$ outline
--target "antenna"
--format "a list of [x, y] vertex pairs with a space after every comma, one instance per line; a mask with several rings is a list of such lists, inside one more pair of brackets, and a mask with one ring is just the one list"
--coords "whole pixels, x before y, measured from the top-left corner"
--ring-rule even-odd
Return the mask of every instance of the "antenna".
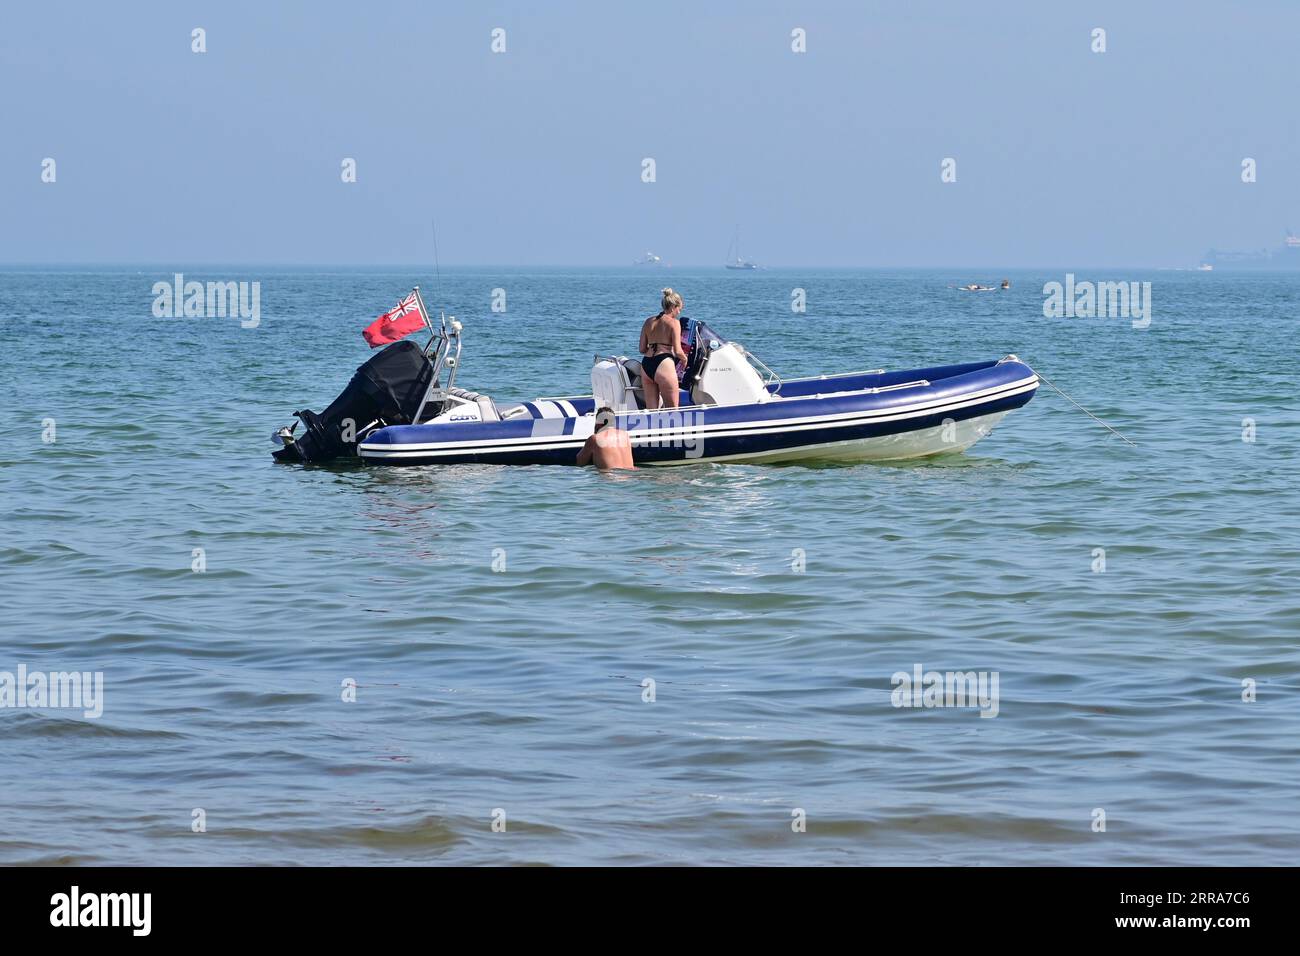
[[441, 302], [440, 277], [440, 268], [438, 252], [436, 228], [436, 218], [431, 219], [435, 265], [435, 294], [440, 304], [440, 313], [443, 309]]

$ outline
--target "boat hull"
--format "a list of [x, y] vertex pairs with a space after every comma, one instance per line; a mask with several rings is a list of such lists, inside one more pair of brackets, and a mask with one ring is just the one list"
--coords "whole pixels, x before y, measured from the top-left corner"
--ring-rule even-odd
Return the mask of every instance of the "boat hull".
[[[711, 461], [746, 461], [755, 463], [832, 462], [872, 461], [879, 462], [898, 461], [963, 452], [991, 432], [993, 428], [1008, 412], [1002, 411], [947, 425], [940, 425], [889, 435], [848, 439], [825, 443], [801, 445], [765, 452], [749, 452], [734, 456], [712, 455], [707, 458]], [[677, 461], [664, 464], [680, 464], [688, 462]]]
[[[617, 425], [627, 431], [637, 465], [689, 464], [704, 461], [889, 461], [961, 452], [983, 438], [1006, 413], [1029, 402], [1038, 387], [1038, 377], [1023, 362], [1003, 361], [885, 373], [862, 373], [788, 381], [773, 388], [776, 400], [751, 404], [618, 413]], [[393, 426], [374, 432], [359, 445], [359, 455], [368, 463], [394, 465], [478, 463], [523, 464], [571, 464], [594, 428], [594, 401], [590, 396], [532, 403], [536, 418], [483, 423]]]

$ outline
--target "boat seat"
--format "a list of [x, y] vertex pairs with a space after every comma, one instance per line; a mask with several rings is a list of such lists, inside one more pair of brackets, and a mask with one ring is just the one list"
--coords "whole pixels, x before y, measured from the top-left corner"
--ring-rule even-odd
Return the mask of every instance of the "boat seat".
[[[633, 390], [633, 394], [640, 409], [645, 409], [644, 391], [642, 385], [642, 379], [644, 375], [644, 370], [640, 359], [625, 358], [620, 362], [627, 373], [630, 385]], [[696, 404], [689, 390], [683, 388], [679, 390], [679, 407]]]
[[474, 403], [479, 410], [480, 420], [484, 422], [491, 422], [503, 420], [506, 416], [505, 412], [510, 409], [503, 410], [487, 395], [453, 386], [447, 390], [450, 395]]

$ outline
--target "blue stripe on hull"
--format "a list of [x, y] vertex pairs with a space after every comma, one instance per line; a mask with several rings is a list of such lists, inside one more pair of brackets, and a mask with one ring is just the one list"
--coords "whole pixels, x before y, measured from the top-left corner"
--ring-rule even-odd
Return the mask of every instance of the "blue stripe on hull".
[[[987, 363], [788, 382], [779, 387], [783, 401], [761, 404], [619, 414], [619, 426], [629, 429], [637, 463], [667, 463], [760, 454], [815, 445], [899, 435], [1007, 411], [1024, 405], [1036, 394], [1033, 388], [1013, 394], [990, 393], [987, 400], [956, 409], [941, 407], [986, 390], [1016, 391], [1034, 373], [1021, 363]], [[428, 456], [418, 447], [399, 457], [366, 457], [369, 462], [398, 465], [478, 463], [524, 464], [572, 464], [583, 439], [572, 438], [575, 419], [529, 419], [459, 425], [416, 425], [387, 427], [366, 438], [364, 445], [379, 453], [385, 445], [429, 445]], [[677, 441], [670, 447], [658, 447], [664, 439], [637, 440], [649, 429], [679, 429], [687, 427], [686, 442], [701, 442], [696, 452]], [[844, 424], [829, 423], [781, 428], [783, 420], [838, 415], [864, 416]], [[833, 395], [827, 393], [900, 384], [921, 379], [929, 380], [931, 385], [872, 394]], [[940, 405], [937, 411], [881, 421], [879, 417], [931, 404]], [[501, 441], [532, 439], [537, 443], [561, 447], [502, 447]], [[693, 429], [722, 427], [735, 434], [717, 435], [693, 433]], [[454, 451], [445, 446], [449, 442], [473, 443]], [[569, 398], [578, 408], [594, 404]]]
[[856, 423], [852, 425], [828, 426], [798, 431], [776, 431], [752, 435], [702, 436], [702, 455], [688, 456], [682, 448], [636, 448], [635, 457], [638, 462], [657, 463], [759, 454], [808, 446], [905, 434], [943, 425], [947, 421], [960, 422], [1018, 408], [1027, 403], [1034, 393], [1027, 392], [964, 408], [893, 421]]

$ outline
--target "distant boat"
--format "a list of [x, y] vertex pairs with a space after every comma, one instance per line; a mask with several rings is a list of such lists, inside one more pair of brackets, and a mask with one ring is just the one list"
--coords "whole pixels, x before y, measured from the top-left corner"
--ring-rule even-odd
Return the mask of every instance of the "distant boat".
[[727, 270], [756, 270], [760, 267], [754, 262], [746, 260], [740, 255], [739, 240], [739, 227], [737, 226], [728, 250], [724, 265]]
[[1279, 247], [1250, 250], [1209, 250], [1203, 259], [1202, 266], [1210, 265], [1211, 269], [1197, 268], [1201, 271], [1210, 271], [1216, 269], [1228, 271], [1251, 270], [1284, 270], [1288, 271], [1300, 269], [1300, 238], [1293, 230], [1287, 229], [1283, 244]]
[[642, 257], [634, 261], [633, 265], [642, 266], [666, 266], [661, 257], [649, 251], [647, 251]]
[[1213, 265], [1208, 263], [1202, 263], [1198, 265], [1196, 271], [1207, 272], [1213, 271]]

